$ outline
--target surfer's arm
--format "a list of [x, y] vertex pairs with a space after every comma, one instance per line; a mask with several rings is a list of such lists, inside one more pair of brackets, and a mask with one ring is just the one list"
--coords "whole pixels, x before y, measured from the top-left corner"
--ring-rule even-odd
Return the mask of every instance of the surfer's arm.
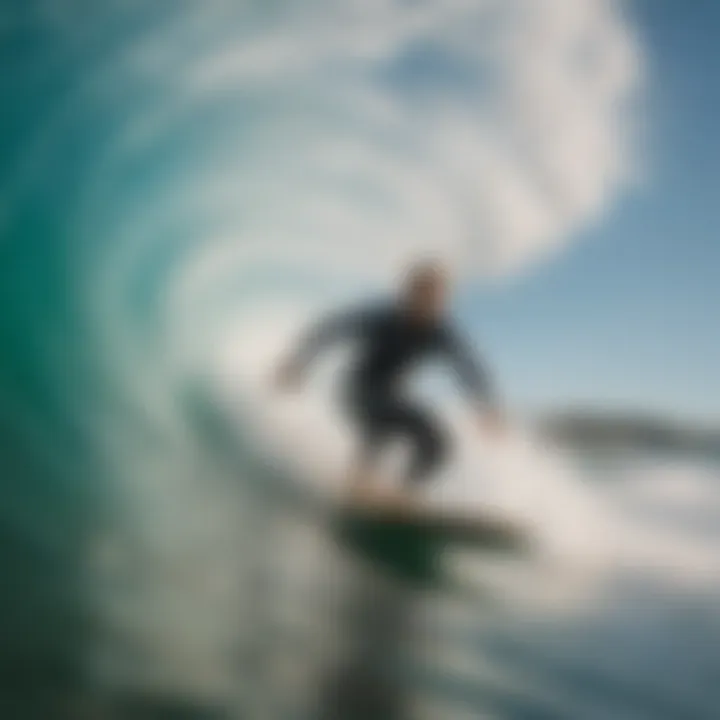
[[503, 435], [506, 425], [504, 412], [500, 406], [492, 380], [484, 362], [480, 358], [479, 354], [472, 349], [467, 341], [450, 329], [445, 333], [444, 344], [446, 352], [449, 357], [464, 388], [470, 397], [474, 407], [478, 414], [478, 420], [483, 431], [493, 436]]
[[496, 409], [498, 405], [495, 388], [489, 371], [484, 361], [462, 336], [453, 329], [447, 329], [444, 334], [443, 343], [445, 352], [453, 367], [461, 385], [470, 398], [474, 406], [484, 412], [491, 409]]
[[338, 342], [352, 339], [358, 335], [371, 319], [370, 311], [362, 309], [360, 310], [353, 310], [329, 316], [311, 326], [301, 339], [284, 365], [284, 371], [288, 374], [298, 377], [302, 375], [314, 360], [323, 352]]

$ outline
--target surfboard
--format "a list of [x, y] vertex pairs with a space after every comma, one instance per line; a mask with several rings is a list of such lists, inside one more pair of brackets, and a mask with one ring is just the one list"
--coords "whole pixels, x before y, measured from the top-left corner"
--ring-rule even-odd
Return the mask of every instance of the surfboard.
[[390, 525], [420, 532], [447, 543], [469, 545], [479, 548], [517, 552], [527, 550], [531, 541], [530, 532], [519, 523], [490, 510], [462, 511], [438, 507], [427, 501], [413, 497], [403, 492], [374, 492], [353, 494], [345, 499], [342, 510], [345, 516], [371, 524]]
[[475, 551], [521, 555], [527, 554], [532, 545], [529, 530], [491, 510], [466, 512], [440, 508], [402, 492], [384, 493], [362, 491], [362, 495], [354, 493], [344, 499], [338, 511], [338, 536], [349, 548], [363, 557], [409, 579], [425, 582], [436, 583], [441, 574], [441, 559], [444, 551], [450, 547], [464, 546]]

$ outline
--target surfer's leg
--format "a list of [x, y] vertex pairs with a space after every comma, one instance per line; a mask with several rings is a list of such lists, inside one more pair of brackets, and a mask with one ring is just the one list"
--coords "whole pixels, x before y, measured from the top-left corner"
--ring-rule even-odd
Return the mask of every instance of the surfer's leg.
[[350, 472], [350, 484], [355, 489], [365, 487], [370, 484], [379, 456], [387, 440], [388, 432], [388, 418], [382, 403], [380, 403], [374, 393], [356, 391], [352, 396], [348, 408], [352, 422], [356, 429], [358, 440], [358, 448]]
[[381, 399], [373, 398], [373, 402], [364, 407], [364, 434], [367, 451], [366, 457], [371, 457], [373, 461], [381, 448], [393, 437], [400, 436], [408, 440], [412, 448], [412, 456], [405, 475], [406, 484], [412, 486], [423, 482], [442, 465], [448, 454], [449, 443], [443, 427], [433, 416], [430, 411], [402, 398], [386, 394]]
[[407, 405], [404, 409], [404, 423], [403, 430], [413, 445], [413, 455], [409, 465], [406, 479], [409, 485], [416, 485], [425, 481], [442, 466], [448, 455], [448, 443], [445, 431], [429, 412]]
[[408, 484], [415, 485], [425, 480], [440, 467], [447, 455], [448, 444], [444, 430], [430, 412], [405, 400], [389, 394], [376, 392], [355, 396], [352, 411], [360, 436], [360, 450], [351, 475], [351, 483], [355, 488], [369, 485], [378, 457], [392, 437], [402, 436], [409, 440], [412, 446], [412, 457], [407, 470], [405, 479]]
[[375, 439], [364, 434], [361, 438], [358, 450], [350, 471], [350, 482], [354, 489], [365, 486], [370, 482], [375, 468], [379, 451], [379, 444]]

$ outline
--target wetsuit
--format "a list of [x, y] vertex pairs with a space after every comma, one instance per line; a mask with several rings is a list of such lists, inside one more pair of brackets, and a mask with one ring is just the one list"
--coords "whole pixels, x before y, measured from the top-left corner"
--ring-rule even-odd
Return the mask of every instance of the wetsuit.
[[396, 436], [406, 437], [415, 448], [406, 479], [414, 483], [424, 479], [441, 464], [447, 455], [448, 444], [445, 431], [430, 411], [405, 398], [401, 384], [407, 375], [420, 361], [440, 356], [451, 362], [465, 388], [480, 406], [494, 402], [490, 384], [483, 366], [448, 321], [432, 322], [416, 321], [396, 305], [386, 304], [333, 316], [315, 326], [301, 344], [295, 359], [295, 366], [302, 370], [322, 350], [340, 340], [353, 340], [358, 348], [344, 387], [345, 405], [362, 434], [364, 459], [371, 460], [388, 440]]

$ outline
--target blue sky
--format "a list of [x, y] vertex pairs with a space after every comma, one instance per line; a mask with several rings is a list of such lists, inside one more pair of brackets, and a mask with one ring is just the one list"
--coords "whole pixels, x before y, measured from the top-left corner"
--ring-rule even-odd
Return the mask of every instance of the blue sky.
[[567, 404], [656, 411], [681, 417], [720, 421], [720, 332], [716, 318], [720, 304], [720, 260], [718, 172], [720, 165], [720, 91], [714, 75], [720, 63], [716, 32], [720, 19], [720, 4], [700, 1], [689, 6], [670, 0], [649, 0], [635, 4], [633, 15], [648, 62], [648, 158], [644, 185], [625, 197], [575, 243], [500, 290], [474, 292], [461, 300], [461, 310], [477, 333], [513, 401], [525, 407], [540, 408]]

